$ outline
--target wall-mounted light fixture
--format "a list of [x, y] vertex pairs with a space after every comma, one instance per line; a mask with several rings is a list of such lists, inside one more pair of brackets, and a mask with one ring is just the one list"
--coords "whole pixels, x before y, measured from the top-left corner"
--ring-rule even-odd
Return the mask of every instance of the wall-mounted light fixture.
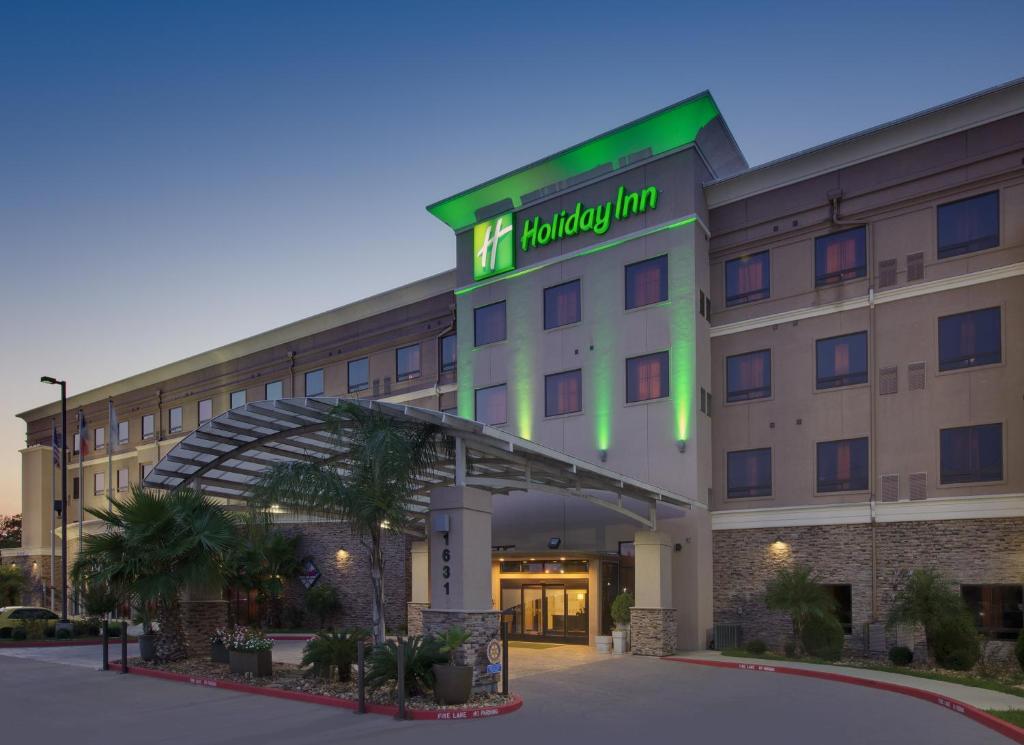
[[548, 544], [548, 550], [555, 550], [559, 548], [562, 542], [561, 538], [557, 537], [553, 537], [549, 539]]
[[608, 453], [607, 449], [602, 449], [598, 451], [599, 453], [599, 458], [602, 463], [607, 462]]
[[686, 449], [686, 439], [681, 439], [677, 441], [677, 447], [680, 453], [685, 453]]

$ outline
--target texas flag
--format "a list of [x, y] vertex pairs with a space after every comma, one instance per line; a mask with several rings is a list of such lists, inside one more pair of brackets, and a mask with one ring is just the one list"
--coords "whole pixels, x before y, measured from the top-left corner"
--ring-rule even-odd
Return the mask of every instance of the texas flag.
[[80, 457], [84, 458], [87, 454], [89, 450], [89, 439], [88, 430], [83, 410], [79, 410], [79, 449]]

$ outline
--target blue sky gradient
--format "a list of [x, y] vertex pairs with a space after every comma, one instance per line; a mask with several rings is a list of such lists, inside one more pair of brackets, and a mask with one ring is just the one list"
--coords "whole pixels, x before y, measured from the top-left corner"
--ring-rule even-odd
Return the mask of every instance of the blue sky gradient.
[[454, 264], [452, 234], [423, 210], [427, 204], [700, 91], [710, 88], [751, 164], [757, 164], [1024, 75], [1020, 43], [1024, 5], [1018, 2], [678, 3], [331, 3], [207, 2], [203, 3], [9, 2], [0, 5], [0, 381], [0, 514], [19, 509], [23, 426], [15, 413], [49, 401], [55, 391], [37, 383], [41, 373], [67, 377], [71, 393], [88, 389], [448, 268]]

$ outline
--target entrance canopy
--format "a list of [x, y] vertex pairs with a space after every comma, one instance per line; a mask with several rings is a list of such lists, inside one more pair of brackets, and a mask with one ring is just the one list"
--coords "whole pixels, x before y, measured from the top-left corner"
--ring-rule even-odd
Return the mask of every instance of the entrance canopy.
[[495, 495], [526, 491], [579, 498], [594, 506], [617, 513], [654, 530], [659, 507], [688, 508], [691, 500], [472, 420], [418, 407], [375, 401], [329, 397], [253, 402], [226, 412], [205, 423], [178, 443], [144, 479], [147, 487], [171, 490], [183, 485], [199, 488], [211, 496], [247, 501], [262, 474], [277, 463], [292, 461], [331, 462], [344, 471], [347, 453], [344, 423], [339, 437], [329, 430], [329, 413], [340, 403], [347, 402], [379, 411], [398, 420], [436, 424], [440, 437], [452, 438], [454, 448], [443, 448], [436, 469], [422, 477], [411, 511], [422, 517], [430, 508], [430, 491], [436, 487], [462, 485], [478, 487]]

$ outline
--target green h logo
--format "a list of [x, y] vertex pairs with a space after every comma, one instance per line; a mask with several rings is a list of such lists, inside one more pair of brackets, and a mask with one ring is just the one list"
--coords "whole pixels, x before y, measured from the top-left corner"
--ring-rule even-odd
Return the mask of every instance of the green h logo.
[[514, 214], [510, 212], [474, 226], [473, 236], [474, 264], [474, 280], [479, 280], [511, 270], [515, 268]]

